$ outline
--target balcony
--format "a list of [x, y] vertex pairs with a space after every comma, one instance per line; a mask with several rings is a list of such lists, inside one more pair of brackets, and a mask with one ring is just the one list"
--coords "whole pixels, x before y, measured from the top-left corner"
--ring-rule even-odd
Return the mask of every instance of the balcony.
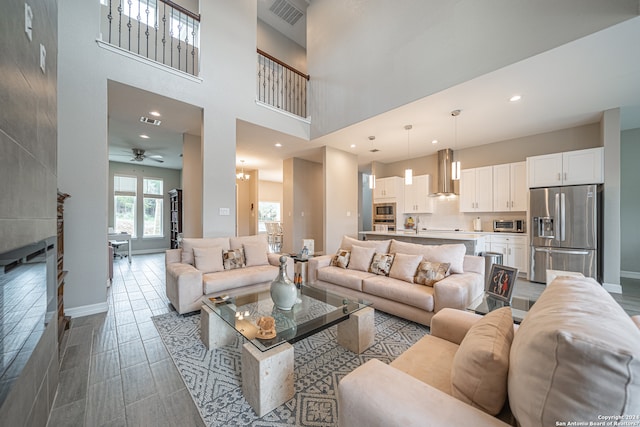
[[309, 76], [279, 60], [258, 48], [257, 53], [257, 97], [258, 101], [265, 104], [300, 117], [307, 119], [307, 85], [309, 80]]
[[168, 0], [100, 0], [102, 5], [101, 12], [101, 29], [103, 41], [111, 45], [191, 75], [198, 76], [199, 70], [199, 36], [200, 16]]

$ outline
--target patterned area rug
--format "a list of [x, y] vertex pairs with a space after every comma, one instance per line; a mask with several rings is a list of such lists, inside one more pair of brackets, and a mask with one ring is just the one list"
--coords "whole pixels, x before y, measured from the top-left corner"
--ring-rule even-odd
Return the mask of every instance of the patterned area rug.
[[184, 317], [174, 312], [152, 318], [204, 421], [207, 426], [323, 426], [338, 426], [336, 387], [340, 379], [365, 362], [373, 358], [389, 363], [430, 331], [427, 327], [377, 311], [375, 315], [376, 335], [375, 344], [359, 356], [337, 345], [337, 326], [332, 327], [294, 344], [295, 364], [295, 397], [261, 418], [256, 415], [243, 396], [241, 385], [241, 349], [246, 340], [239, 335], [233, 344], [209, 351], [200, 340], [200, 314]]

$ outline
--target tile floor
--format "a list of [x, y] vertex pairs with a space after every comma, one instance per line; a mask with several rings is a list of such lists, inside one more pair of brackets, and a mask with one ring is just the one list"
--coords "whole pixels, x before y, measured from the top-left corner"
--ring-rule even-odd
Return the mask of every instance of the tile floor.
[[[125, 259], [115, 261], [113, 282], [108, 291], [109, 312], [101, 314], [72, 319], [70, 328], [65, 334], [60, 352], [61, 362], [58, 391], [47, 427], [115, 426], [200, 426], [204, 425], [186, 388], [150, 318], [172, 310], [165, 295], [164, 254], [134, 255], [131, 266]], [[629, 314], [640, 314], [640, 280], [622, 279], [623, 294], [613, 296]], [[519, 279], [513, 294], [534, 298], [543, 291], [545, 286]]]

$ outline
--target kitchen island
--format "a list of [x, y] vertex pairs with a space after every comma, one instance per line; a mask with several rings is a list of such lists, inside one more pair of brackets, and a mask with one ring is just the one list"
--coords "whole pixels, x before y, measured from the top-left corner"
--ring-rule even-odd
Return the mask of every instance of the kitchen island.
[[365, 240], [381, 240], [394, 239], [399, 241], [429, 245], [454, 244], [465, 244], [467, 255], [478, 255], [485, 250], [485, 239], [486, 233], [478, 232], [478, 233], [462, 231], [450, 231], [422, 230], [418, 232], [414, 230], [408, 231], [397, 231], [389, 232], [369, 231], [359, 232]]

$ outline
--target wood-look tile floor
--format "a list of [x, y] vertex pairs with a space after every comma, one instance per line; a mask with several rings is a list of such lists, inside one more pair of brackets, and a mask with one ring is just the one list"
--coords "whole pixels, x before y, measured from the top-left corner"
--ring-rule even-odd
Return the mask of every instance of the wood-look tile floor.
[[[168, 312], [172, 309], [165, 294], [164, 254], [134, 255], [131, 266], [126, 259], [114, 261], [114, 280], [107, 292], [108, 312], [100, 314], [72, 319], [70, 329], [65, 333], [60, 352], [61, 361], [58, 391], [47, 427], [110, 426], [154, 426], [204, 426], [200, 416], [179, 374], [165, 348], [150, 317]], [[630, 315], [640, 314], [640, 280], [622, 279], [623, 294], [612, 295]], [[544, 289], [543, 285], [519, 279], [513, 294], [535, 299]]]
[[164, 254], [134, 255], [131, 266], [125, 259], [115, 261], [112, 286], [107, 290], [109, 310], [105, 313], [72, 319], [70, 329], [65, 333], [60, 352], [61, 360], [58, 390], [48, 424], [49, 427], [108, 426], [204, 426], [187, 389], [164, 346], [150, 317], [172, 311], [165, 293]]

